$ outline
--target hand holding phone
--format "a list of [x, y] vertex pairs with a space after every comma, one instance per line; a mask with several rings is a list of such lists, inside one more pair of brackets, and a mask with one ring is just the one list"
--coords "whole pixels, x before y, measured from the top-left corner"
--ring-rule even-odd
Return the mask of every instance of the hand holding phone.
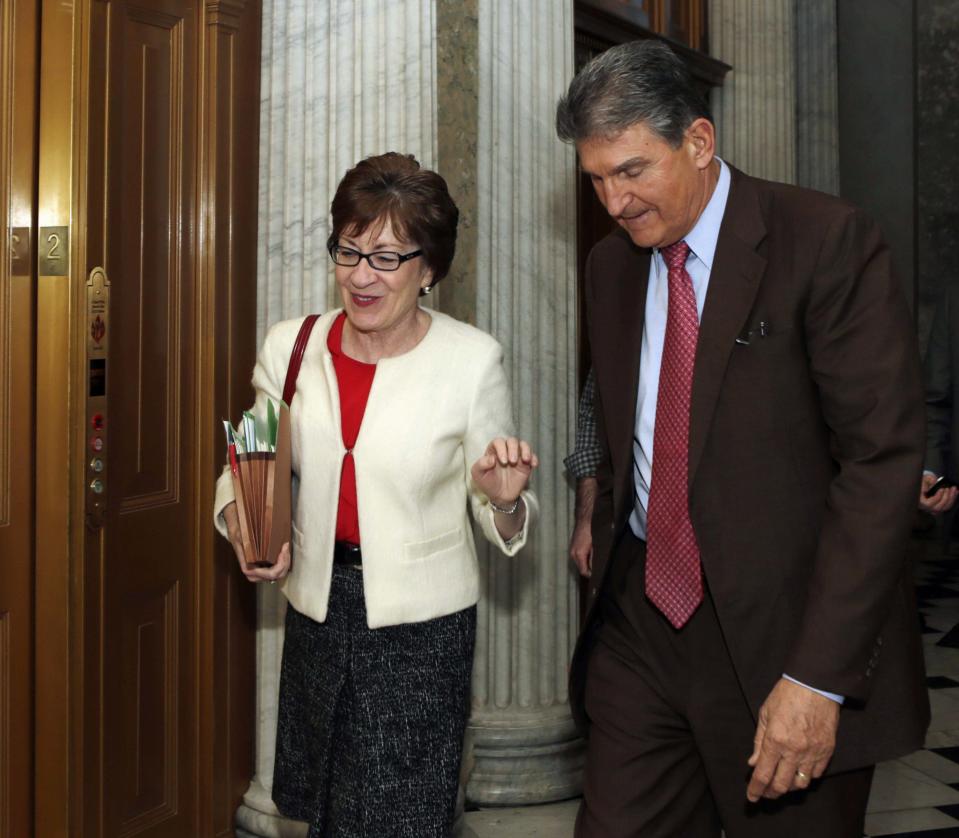
[[922, 493], [925, 498], [931, 498], [942, 489], [955, 485], [954, 482], [944, 475], [937, 478], [931, 486]]

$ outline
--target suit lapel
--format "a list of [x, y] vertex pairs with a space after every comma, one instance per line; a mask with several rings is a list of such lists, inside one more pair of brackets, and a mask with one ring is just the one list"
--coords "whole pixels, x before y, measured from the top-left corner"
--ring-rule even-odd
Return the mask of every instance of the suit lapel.
[[728, 361], [737, 337], [746, 327], [766, 265], [766, 259], [755, 250], [765, 236], [766, 230], [756, 189], [750, 178], [730, 166], [732, 181], [718, 240], [699, 332], [692, 387], [689, 452], [689, 481], [691, 485], [700, 460], [721, 388]]

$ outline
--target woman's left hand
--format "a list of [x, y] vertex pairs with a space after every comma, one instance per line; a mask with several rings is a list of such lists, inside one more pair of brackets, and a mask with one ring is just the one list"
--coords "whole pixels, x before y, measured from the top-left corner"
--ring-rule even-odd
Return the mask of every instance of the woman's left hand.
[[493, 439], [488, 445], [484, 454], [471, 467], [472, 479], [479, 489], [497, 505], [503, 507], [511, 506], [528, 484], [532, 470], [538, 466], [538, 459], [528, 443], [515, 437]]

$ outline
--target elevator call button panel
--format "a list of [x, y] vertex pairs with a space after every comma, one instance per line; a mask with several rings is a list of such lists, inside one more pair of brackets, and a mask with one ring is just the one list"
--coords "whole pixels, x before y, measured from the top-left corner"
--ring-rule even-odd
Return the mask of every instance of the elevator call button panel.
[[90, 529], [98, 529], [103, 526], [108, 497], [109, 471], [108, 415], [107, 411], [110, 283], [103, 268], [97, 267], [90, 273], [86, 287], [86, 349], [86, 409], [87, 425], [90, 435], [89, 443], [91, 456], [86, 465], [86, 520]]

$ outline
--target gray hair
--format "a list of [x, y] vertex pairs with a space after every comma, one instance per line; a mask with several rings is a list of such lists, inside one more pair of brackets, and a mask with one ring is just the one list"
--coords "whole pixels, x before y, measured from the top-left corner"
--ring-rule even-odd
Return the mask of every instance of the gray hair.
[[595, 137], [613, 138], [632, 126], [642, 123], [676, 149], [681, 145], [686, 129], [698, 118], [712, 119], [709, 109], [693, 82], [691, 75], [682, 60], [664, 43], [654, 40], [641, 40], [618, 45], [593, 58], [579, 71], [570, 84], [567, 94], [558, 101], [556, 115], [556, 132], [563, 142], [578, 142]]

